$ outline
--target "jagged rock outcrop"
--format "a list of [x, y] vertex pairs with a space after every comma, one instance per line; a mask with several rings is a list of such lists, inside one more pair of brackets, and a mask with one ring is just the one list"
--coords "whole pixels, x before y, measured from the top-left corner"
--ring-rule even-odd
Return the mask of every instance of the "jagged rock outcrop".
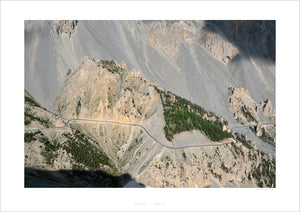
[[149, 26], [149, 30], [147, 34], [146, 33], [146, 38], [148, 41], [149, 45], [167, 49], [168, 53], [174, 54], [177, 52], [181, 41], [184, 40], [189, 39], [193, 39], [194, 31], [194, 29], [188, 26], [183, 22], [175, 22], [174, 24], [170, 24], [164, 21], [162, 22], [154, 22]]
[[239, 88], [233, 87], [230, 83], [228, 87], [229, 95], [229, 105], [230, 109], [235, 112], [234, 113], [235, 119], [236, 119], [245, 123], [250, 124], [255, 124], [260, 123], [260, 119], [258, 115], [259, 111], [259, 109], [257, 103], [252, 99], [248, 90], [243, 88]]
[[[270, 99], [268, 99], [258, 104], [252, 99], [248, 90], [247, 89], [234, 87], [230, 84], [228, 86], [229, 101], [229, 105], [230, 109], [234, 112], [235, 118], [236, 119], [248, 124], [260, 124], [261, 122], [260, 118], [259, 117], [259, 112], [261, 111], [265, 117], [271, 118], [269, 119], [273, 121], [275, 120], [275, 110], [272, 106]], [[258, 126], [258, 130], [262, 127]]]
[[61, 21], [56, 21], [52, 23], [52, 25], [51, 29], [52, 33], [56, 35], [57, 36], [64, 33], [70, 38], [72, 34], [73, 33], [76, 26], [77, 26], [78, 22], [77, 20], [59, 20]]
[[239, 52], [237, 48], [233, 46], [233, 44], [228, 41], [217, 33], [213, 32], [206, 28], [202, 28], [201, 31], [201, 36], [199, 40], [199, 44], [203, 46], [209, 53], [211, 55], [219, 61], [220, 61], [226, 64], [236, 56]]
[[[275, 111], [272, 107], [271, 101], [268, 99], [262, 103], [258, 104], [252, 99], [248, 90], [243, 88], [238, 88], [234, 87], [230, 84], [228, 85], [229, 99], [229, 105], [230, 109], [234, 112], [235, 119], [242, 124], [253, 125], [250, 128], [255, 134], [265, 142], [275, 146], [276, 141], [275, 137], [276, 135], [275, 130], [276, 132], [275, 121]], [[261, 119], [268, 120], [267, 125], [263, 125]]]
[[83, 62], [78, 70], [73, 75], [68, 78], [64, 87], [58, 96], [54, 104], [54, 108], [64, 117], [69, 118], [107, 119], [116, 120], [131, 123], [136, 123], [153, 113], [154, 107], [158, 100], [153, 87], [150, 86], [150, 82], [142, 78], [141, 73], [135, 70], [128, 71], [125, 64], [120, 65], [115, 61], [96, 61], [88, 57], [85, 57]]
[[268, 117], [275, 117], [275, 111], [272, 106], [272, 104], [270, 100], [271, 99], [267, 99], [266, 101], [260, 103], [260, 104], [262, 108], [263, 114]]
[[149, 45], [158, 47], [166, 49], [169, 53], [174, 54], [177, 52], [181, 42], [184, 41], [189, 41], [200, 45], [212, 56], [216, 59], [226, 64], [237, 55], [239, 51], [229, 42], [218, 34], [204, 27], [203, 22], [196, 23], [192, 22], [174, 21], [176, 22], [161, 21], [150, 23], [148, 34], [147, 32], [146, 37]]
[[262, 125], [261, 124], [257, 124], [254, 128], [254, 130], [256, 134], [258, 137], [262, 136]]

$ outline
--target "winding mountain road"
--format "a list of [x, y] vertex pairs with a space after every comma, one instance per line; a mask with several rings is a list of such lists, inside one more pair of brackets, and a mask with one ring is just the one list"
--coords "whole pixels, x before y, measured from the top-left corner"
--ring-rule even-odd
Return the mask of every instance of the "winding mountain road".
[[[243, 125], [232, 127], [231, 130], [237, 128], [249, 127], [254, 126], [258, 126], [254, 124], [250, 124], [252, 125]], [[272, 125], [276, 124], [271, 122], [268, 122], [264, 123], [259, 124], [261, 125]]]
[[[179, 149], [183, 149], [199, 147], [213, 147], [224, 146], [228, 144], [231, 144], [231, 142], [222, 143], [216, 144], [203, 144], [186, 146], [176, 147], [171, 146], [163, 144], [151, 135], [144, 126], [137, 124], [125, 123], [113, 121], [105, 120], [99, 120], [81, 119], [68, 119], [65, 126], [57, 127], [44, 128], [40, 128], [25, 130], [25, 132], [31, 132], [39, 130], [50, 129], [65, 129], [69, 127], [69, 123], [73, 121], [93, 122], [100, 123], [109, 123], [114, 124], [131, 126], [135, 127], [139, 127], [145, 131], [149, 137], [151, 137], [155, 142], [164, 147], [170, 149], [174, 149], [178, 150]], [[248, 127], [248, 125], [246, 125], [242, 126], [244, 127]], [[240, 142], [238, 141], [234, 139], [236, 142]], [[249, 125], [249, 126], [253, 126], [251, 125]]]

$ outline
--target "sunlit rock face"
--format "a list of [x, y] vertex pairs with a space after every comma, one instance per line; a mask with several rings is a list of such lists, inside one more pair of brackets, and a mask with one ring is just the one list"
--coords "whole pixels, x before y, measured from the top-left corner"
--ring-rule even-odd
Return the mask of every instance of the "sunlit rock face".
[[[134, 69], [139, 70], [150, 82], [160, 84], [163, 88], [192, 101], [225, 117], [228, 113], [227, 100], [227, 86], [230, 82], [234, 87], [242, 87], [249, 90], [256, 103], [262, 100], [269, 99], [275, 109], [275, 66], [274, 61], [266, 59], [275, 56], [275, 22], [270, 21], [139, 21], [34, 21], [25, 21], [25, 87], [42, 105], [51, 110], [51, 106], [54, 100], [67, 77], [70, 70], [77, 70], [80, 66], [84, 57], [88, 56], [108, 60], [115, 60], [119, 63], [126, 61], [129, 70]], [[71, 37], [67, 36], [70, 31]]]

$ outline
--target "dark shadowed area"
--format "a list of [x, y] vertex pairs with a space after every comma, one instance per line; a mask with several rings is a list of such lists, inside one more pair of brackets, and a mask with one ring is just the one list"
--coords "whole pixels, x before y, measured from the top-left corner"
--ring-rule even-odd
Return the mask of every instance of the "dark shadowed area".
[[228, 20], [224, 21], [216, 20], [205, 21], [205, 28], [206, 28], [221, 35], [234, 45], [236, 47], [245, 55], [249, 54], [250, 56], [275, 62], [275, 50], [276, 38], [275, 36], [276, 24], [275, 20]]
[[[129, 182], [133, 180], [129, 174], [125, 174], [118, 176], [113, 176], [101, 171], [62, 170], [54, 171], [43, 170], [32, 168], [25, 167], [25, 176], [24, 187], [27, 188], [52, 188], [50, 187], [56, 188], [65, 187], [63, 188], [72, 187], [83, 187], [87, 188], [91, 187], [96, 188], [112, 188], [123, 187]], [[137, 183], [139, 185], [137, 187], [145, 187]]]

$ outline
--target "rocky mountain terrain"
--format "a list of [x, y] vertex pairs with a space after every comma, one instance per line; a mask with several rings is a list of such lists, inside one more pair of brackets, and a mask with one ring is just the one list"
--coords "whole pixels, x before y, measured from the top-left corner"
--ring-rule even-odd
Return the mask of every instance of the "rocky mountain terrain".
[[204, 25], [204, 23], [196, 23], [196, 27], [194, 22], [185, 22], [181, 21], [172, 23], [161, 21], [163, 22], [154, 22], [149, 26], [149, 30], [146, 35], [149, 45], [154, 46], [161, 48], [167, 49], [169, 53], [173, 54], [177, 53], [181, 42], [186, 40], [199, 45], [203, 47], [210, 55], [219, 61], [227, 63], [237, 55], [239, 51], [229, 42], [218, 34], [201, 25]]
[[235, 88], [230, 85], [228, 86], [229, 92], [229, 105], [230, 109], [234, 111], [235, 119], [239, 122], [244, 125], [251, 125], [250, 129], [260, 138], [265, 142], [275, 146], [276, 141], [275, 136], [276, 138], [275, 129], [275, 111], [269, 99], [266, 100], [257, 104], [251, 97], [249, 91], [242, 88]]
[[[258, 49], [263, 48], [275, 52], [274, 48], [269, 48], [274, 41], [273, 29], [268, 29], [275, 23], [271, 21], [260, 22], [252, 22], [196, 21], [187, 22], [177, 21], [78, 21], [76, 27], [70, 29], [71, 37], [52, 32], [53, 27], [57, 26], [57, 21], [26, 21], [25, 26], [25, 87], [48, 110], [64, 83], [69, 67], [76, 71], [85, 56], [115, 60], [119, 63], [126, 61], [128, 68], [139, 70], [149, 81], [158, 83], [165, 89], [190, 100], [208, 109], [212, 108], [215, 112], [226, 115], [228, 111], [222, 104], [227, 102], [227, 87], [229, 83], [237, 87], [243, 87], [249, 90], [257, 102], [268, 99], [275, 105], [275, 64], [268, 60], [264, 61], [264, 57]], [[220, 44], [229, 48], [224, 52], [225, 59], [228, 55], [232, 61], [226, 66], [216, 58], [223, 58], [223, 49], [216, 46]], [[173, 48], [167, 46], [177, 45], [178, 50], [173, 55], [163, 49]], [[239, 51], [237, 55], [233, 58], [229, 46], [233, 47], [233, 52]], [[166, 30], [165, 35], [158, 30], [160, 25], [164, 26], [161, 30]], [[217, 45], [210, 49], [207, 45]], [[209, 80], [214, 80], [214, 87], [210, 86], [213, 82]], [[214, 57], [210, 55], [219, 55]], [[33, 81], [37, 83], [29, 83]]]
[[25, 130], [40, 129], [25, 132], [25, 164], [28, 182], [49, 174], [52, 180], [61, 186], [116, 187], [125, 185], [131, 178], [146, 186], [157, 187], [275, 187], [275, 125], [265, 125], [266, 122], [275, 123], [275, 65], [272, 50], [272, 22], [268, 22], [162, 21], [25, 21]]
[[68, 34], [66, 35], [70, 38], [72, 34], [73, 33], [75, 28], [78, 23], [78, 21], [74, 20], [61, 20], [63, 21], [58, 21], [53, 23], [52, 26], [52, 33], [58, 36], [63, 33]]
[[[101, 171], [117, 176], [128, 174], [142, 184], [153, 187], [275, 187], [275, 165], [271, 155], [267, 155], [256, 149], [255, 142], [251, 142], [245, 137], [238, 134], [231, 134], [228, 122], [221, 117], [171, 93], [165, 91], [156, 84], [151, 83], [142, 77], [141, 73], [135, 70], [128, 71], [126, 64], [119, 65], [116, 61], [95, 60], [86, 56], [79, 69], [69, 77], [55, 101], [53, 106], [57, 112], [64, 120], [75, 119], [70, 128], [66, 128], [62, 130], [52, 129], [46, 129], [25, 134], [25, 162], [26, 166], [51, 170], [59, 170], [64, 169], [76, 171]], [[35, 117], [38, 115], [35, 111], [39, 108], [37, 104], [31, 105], [26, 104], [26, 111], [32, 111]], [[117, 123], [128, 123], [139, 124], [151, 132], [150, 137], [144, 129]], [[96, 123], [77, 120], [111, 120], [116, 123]], [[200, 145], [204, 143], [209, 146], [189, 148], [192, 144]], [[55, 118], [48, 111], [49, 123]], [[60, 178], [65, 179], [64, 174], [60, 173]], [[196, 141], [191, 140], [192, 136], [197, 137]], [[227, 144], [222, 146], [213, 146], [222, 143]], [[160, 143], [156, 142], [153, 138], [159, 139]], [[182, 122], [185, 116], [186, 123]], [[54, 126], [65, 126], [62, 124]]]

